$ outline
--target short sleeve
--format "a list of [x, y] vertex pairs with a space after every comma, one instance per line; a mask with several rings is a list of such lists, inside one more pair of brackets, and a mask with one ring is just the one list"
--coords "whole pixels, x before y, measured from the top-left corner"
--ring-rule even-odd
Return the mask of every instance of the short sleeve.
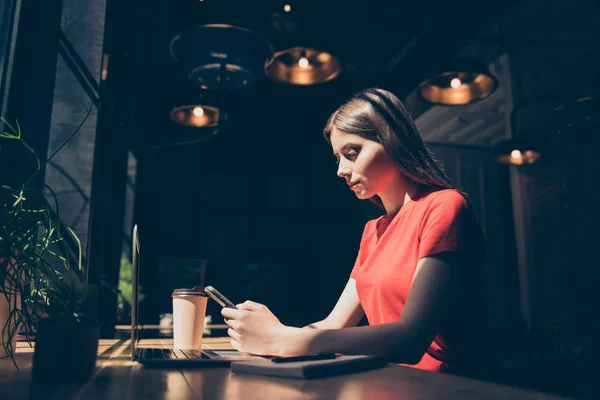
[[350, 275], [351, 278], [356, 279], [355, 275], [360, 269], [364, 261], [367, 257], [369, 252], [368, 247], [368, 243], [371, 236], [373, 227], [376, 220], [371, 220], [366, 223], [363, 232], [361, 239], [358, 254], [354, 266]]
[[464, 197], [458, 192], [454, 190], [446, 190], [440, 192], [432, 201], [422, 220], [419, 231], [419, 245], [418, 258], [419, 260], [423, 258], [444, 252], [458, 252], [460, 249], [460, 240], [466, 216], [466, 212], [468, 205]]

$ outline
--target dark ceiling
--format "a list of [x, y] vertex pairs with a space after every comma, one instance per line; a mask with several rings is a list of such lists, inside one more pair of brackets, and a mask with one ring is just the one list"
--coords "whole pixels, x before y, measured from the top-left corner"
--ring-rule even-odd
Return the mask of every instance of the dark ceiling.
[[[223, 0], [183, 0], [167, 2], [163, 15], [167, 20], [167, 32], [170, 37], [184, 30], [190, 29], [200, 24], [225, 23], [246, 27], [259, 33], [274, 44], [276, 49], [298, 45], [311, 46], [331, 51], [350, 70], [377, 73], [414, 68], [416, 64], [408, 65], [408, 61], [419, 51], [423, 61], [430, 62], [452, 53], [480, 28], [490, 22], [490, 18], [496, 17], [502, 12], [500, 3], [494, 3], [495, 8], [487, 7], [480, 2], [462, 0], [450, 2], [437, 0], [367, 1], [354, 3], [340, 0], [288, 2], [284, 0], [239, 1]], [[283, 9], [287, 3], [292, 7], [288, 14]], [[451, 44], [450, 49], [443, 51]]]
[[[318, 48], [329, 51], [341, 61], [343, 68], [341, 74], [331, 82], [309, 87], [296, 87], [275, 82], [262, 75], [254, 85], [230, 93], [227, 99], [227, 113], [230, 121], [237, 116], [255, 122], [270, 118], [275, 112], [284, 113], [300, 104], [308, 114], [315, 108], [320, 124], [337, 105], [354, 92], [365, 87], [378, 86], [391, 90], [401, 97], [408, 95], [427, 74], [428, 68], [435, 67], [453, 56], [480, 30], [484, 28], [505, 12], [513, 2], [494, 3], [495, 9], [470, 0], [448, 2], [439, 0], [371, 1], [352, 3], [337, 0], [289, 2], [283, 1], [179, 0], [175, 1], [141, 0], [143, 7], [136, 11], [135, 34], [139, 38], [136, 60], [140, 73], [135, 106], [139, 126], [143, 126], [135, 147], [142, 147], [158, 143], [195, 137], [194, 129], [181, 127], [169, 120], [168, 113], [174, 106], [190, 102], [199, 97], [200, 89], [185, 77], [180, 65], [171, 58], [168, 50], [171, 39], [179, 33], [204, 24], [226, 23], [252, 29], [272, 43], [276, 50], [300, 45]], [[291, 5], [291, 13], [284, 12], [284, 4]], [[165, 139], [165, 131], [169, 131], [169, 137]], [[293, 29], [281, 29], [284, 25]]]

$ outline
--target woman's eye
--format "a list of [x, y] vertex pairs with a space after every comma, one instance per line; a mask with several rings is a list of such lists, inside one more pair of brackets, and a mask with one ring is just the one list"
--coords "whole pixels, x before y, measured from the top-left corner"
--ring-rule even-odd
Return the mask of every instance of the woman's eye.
[[358, 151], [354, 150], [355, 149], [350, 149], [347, 154], [347, 155], [349, 158], [353, 158], [357, 156], [358, 155]]

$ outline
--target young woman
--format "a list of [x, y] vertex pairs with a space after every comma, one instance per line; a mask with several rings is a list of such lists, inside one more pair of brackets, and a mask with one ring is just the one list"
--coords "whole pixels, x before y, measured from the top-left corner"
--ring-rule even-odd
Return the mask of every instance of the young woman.
[[[456, 190], [424, 144], [411, 118], [400, 100], [390, 92], [379, 89], [368, 89], [358, 93], [331, 115], [324, 130], [324, 135], [338, 161], [338, 174], [359, 199], [370, 199], [385, 210], [384, 216], [366, 223], [356, 262], [347, 284], [334, 308], [326, 318], [303, 328], [286, 327], [263, 305], [249, 301], [239, 305], [237, 309], [222, 309], [234, 349], [255, 354], [286, 356], [325, 352], [381, 355], [396, 363], [413, 365], [417, 368], [438, 371], [454, 365], [474, 365], [484, 350], [482, 298], [478, 289], [481, 285], [480, 272], [483, 261], [483, 235], [471, 206], [463, 193]], [[365, 314], [370, 326], [356, 326]]]

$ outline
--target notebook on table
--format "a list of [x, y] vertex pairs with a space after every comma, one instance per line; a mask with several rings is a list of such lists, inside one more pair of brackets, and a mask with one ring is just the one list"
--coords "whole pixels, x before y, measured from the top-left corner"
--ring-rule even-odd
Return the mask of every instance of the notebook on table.
[[320, 360], [277, 363], [267, 359], [263, 359], [247, 361], [233, 361], [231, 364], [231, 373], [250, 374], [301, 379], [313, 379], [359, 372], [383, 367], [387, 365], [387, 361], [383, 358], [375, 356], [357, 355], [339, 355], [334, 358]]

